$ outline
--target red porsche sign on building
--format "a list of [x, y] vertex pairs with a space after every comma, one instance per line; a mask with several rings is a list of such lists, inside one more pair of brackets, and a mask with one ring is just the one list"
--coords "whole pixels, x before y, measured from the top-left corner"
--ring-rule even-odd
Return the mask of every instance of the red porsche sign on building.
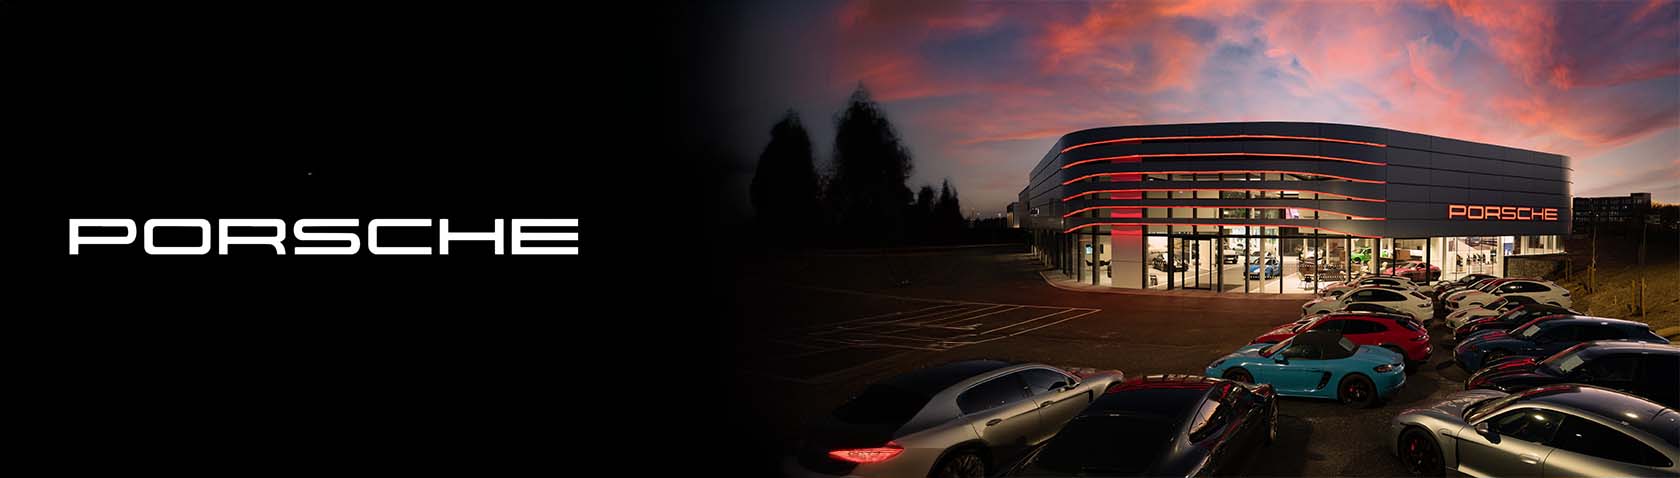
[[1502, 206], [1486, 206], [1450, 204], [1448, 208], [1448, 219], [1458, 218], [1472, 220], [1500, 220], [1523, 221], [1558, 221], [1557, 208], [1541, 208]]

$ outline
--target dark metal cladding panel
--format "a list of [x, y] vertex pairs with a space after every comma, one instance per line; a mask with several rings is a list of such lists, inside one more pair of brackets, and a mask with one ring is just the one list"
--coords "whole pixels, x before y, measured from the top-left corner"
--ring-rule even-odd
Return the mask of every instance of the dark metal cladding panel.
[[1322, 142], [1317, 144], [1322, 155], [1327, 156], [1381, 162], [1388, 162], [1388, 148], [1342, 143]]
[[1432, 136], [1414, 133], [1398, 131], [1390, 131], [1388, 137], [1388, 145], [1392, 148], [1404, 148], [1418, 150], [1432, 150]]
[[1391, 148], [1385, 148], [1387, 161], [1391, 165], [1395, 165], [1428, 168], [1432, 167], [1431, 153], [1426, 151], [1389, 147]]
[[1387, 166], [1388, 179], [1389, 183], [1401, 183], [1419, 185], [1425, 185], [1432, 184], [1430, 170], [1428, 169], [1391, 165]]
[[1323, 137], [1385, 144], [1389, 143], [1390, 132], [1384, 129], [1353, 125], [1327, 124], [1320, 124], [1320, 132]]
[[[1115, 188], [1113, 184], [1093, 183], [1060, 184], [1065, 180], [1097, 172], [1161, 170], [1291, 170], [1389, 182], [1382, 184], [1335, 181], [1274, 181], [1150, 182], [1142, 185], [1152, 188], [1219, 188], [1309, 190], [1389, 201], [1385, 203], [1333, 200], [1299, 202], [1304, 207], [1333, 210], [1356, 215], [1387, 217], [1388, 221], [1320, 221], [1319, 227], [1362, 235], [1393, 237], [1559, 234], [1568, 233], [1572, 173], [1566, 156], [1378, 128], [1318, 123], [1261, 122], [1110, 127], [1075, 132], [1063, 137], [1033, 170], [1024, 203], [1034, 207], [1054, 209], [1057, 217], [1032, 223], [1060, 227], [1067, 225], [1058, 215], [1065, 211], [1109, 202], [1078, 201], [1064, 202], [1060, 198], [1084, 191]], [[1240, 134], [1298, 136], [1366, 141], [1390, 145], [1382, 148], [1335, 142], [1286, 140], [1208, 141], [1185, 140], [1150, 144], [1111, 144], [1082, 148], [1060, 156], [1060, 148], [1088, 142], [1131, 137], [1234, 135]], [[1450, 204], [1558, 208], [1558, 222], [1476, 221], [1446, 218]], [[1387, 163], [1386, 167], [1337, 161], [1262, 157], [1157, 158], [1131, 164], [1091, 163], [1064, 170], [1060, 166], [1083, 159], [1134, 154], [1215, 153], [1227, 152], [1317, 155]], [[1262, 207], [1278, 200], [1212, 200], [1205, 205], [1253, 204]]]

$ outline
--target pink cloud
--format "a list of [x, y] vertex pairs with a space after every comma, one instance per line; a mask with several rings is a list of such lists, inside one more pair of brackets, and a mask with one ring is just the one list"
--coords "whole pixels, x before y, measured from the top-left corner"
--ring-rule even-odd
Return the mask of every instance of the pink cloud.
[[[1203, 121], [1294, 120], [1355, 123], [1562, 153], [1584, 161], [1601, 152], [1680, 125], [1680, 100], [1672, 89], [1680, 72], [1680, 25], [1675, 25], [1676, 2], [1573, 4], [1518, 1], [1370, 2], [1247, 2], [1208, 0], [1192, 2], [1121, 2], [1086, 4], [855, 2], [840, 9], [834, 78], [863, 80], [885, 103], [903, 105], [901, 121], [916, 126], [905, 134], [933, 138], [920, 157], [1000, 164], [995, 168], [950, 169], [957, 179], [995, 189], [1005, 177], [1012, 185], [1037, 156], [1019, 157], [1023, 141], [1044, 147], [1066, 131], [1106, 125]], [[938, 47], [969, 37], [991, 41], [964, 53], [980, 61], [954, 61]], [[996, 68], [977, 72], [963, 66], [979, 62]], [[1604, 15], [1603, 23], [1581, 17], [1588, 12]], [[1003, 56], [1025, 51], [1028, 61]]]

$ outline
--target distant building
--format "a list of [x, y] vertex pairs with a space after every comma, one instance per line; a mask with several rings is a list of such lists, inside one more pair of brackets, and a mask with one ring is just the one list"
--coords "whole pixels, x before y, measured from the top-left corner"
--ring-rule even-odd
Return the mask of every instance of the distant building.
[[1617, 228], [1640, 224], [1651, 210], [1652, 198], [1650, 193], [1633, 193], [1628, 196], [1604, 197], [1577, 197], [1573, 199], [1573, 209], [1574, 219], [1572, 228], [1576, 232], [1587, 232], [1598, 226]]

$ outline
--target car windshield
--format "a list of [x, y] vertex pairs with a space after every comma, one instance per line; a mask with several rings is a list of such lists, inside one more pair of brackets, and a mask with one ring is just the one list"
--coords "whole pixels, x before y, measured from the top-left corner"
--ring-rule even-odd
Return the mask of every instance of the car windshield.
[[1302, 321], [1297, 322], [1295, 326], [1291, 328], [1291, 332], [1298, 332], [1309, 327], [1309, 326], [1318, 322], [1324, 319], [1323, 317], [1319, 317], [1308, 320]]
[[1508, 310], [1498, 316], [1498, 321], [1508, 321], [1516, 319], [1519, 315], [1523, 314], [1526, 307], [1520, 306]]
[[1502, 408], [1507, 404], [1522, 398], [1524, 395], [1515, 393], [1506, 396], [1483, 400], [1466, 407], [1464, 417], [1467, 423], [1473, 423], [1481, 419]]
[[1510, 301], [1505, 298], [1501, 298], [1490, 303], [1486, 306], [1484, 308], [1492, 310], [1498, 309], [1506, 305]]
[[1540, 366], [1549, 368], [1560, 374], [1567, 374], [1573, 371], [1581, 365], [1585, 363], [1585, 358], [1580, 355], [1580, 350], [1584, 349], [1586, 344], [1577, 344], [1577, 345], [1553, 355], [1540, 362]]
[[1530, 338], [1539, 333], [1540, 329], [1537, 324], [1540, 320], [1536, 319], [1515, 329], [1511, 333], [1511, 335], [1524, 338]]
[[1048, 472], [1070, 474], [1131, 475], [1140, 474], [1150, 469], [1162, 454], [1162, 449], [1172, 443], [1177, 425], [1175, 421], [1159, 415], [1121, 413], [1076, 418], [1061, 429], [1036, 457], [1032, 466]]
[[1292, 341], [1292, 340], [1285, 340], [1264, 349], [1260, 351], [1261, 356], [1265, 357], [1269, 357], [1279, 351], [1288, 346]]

